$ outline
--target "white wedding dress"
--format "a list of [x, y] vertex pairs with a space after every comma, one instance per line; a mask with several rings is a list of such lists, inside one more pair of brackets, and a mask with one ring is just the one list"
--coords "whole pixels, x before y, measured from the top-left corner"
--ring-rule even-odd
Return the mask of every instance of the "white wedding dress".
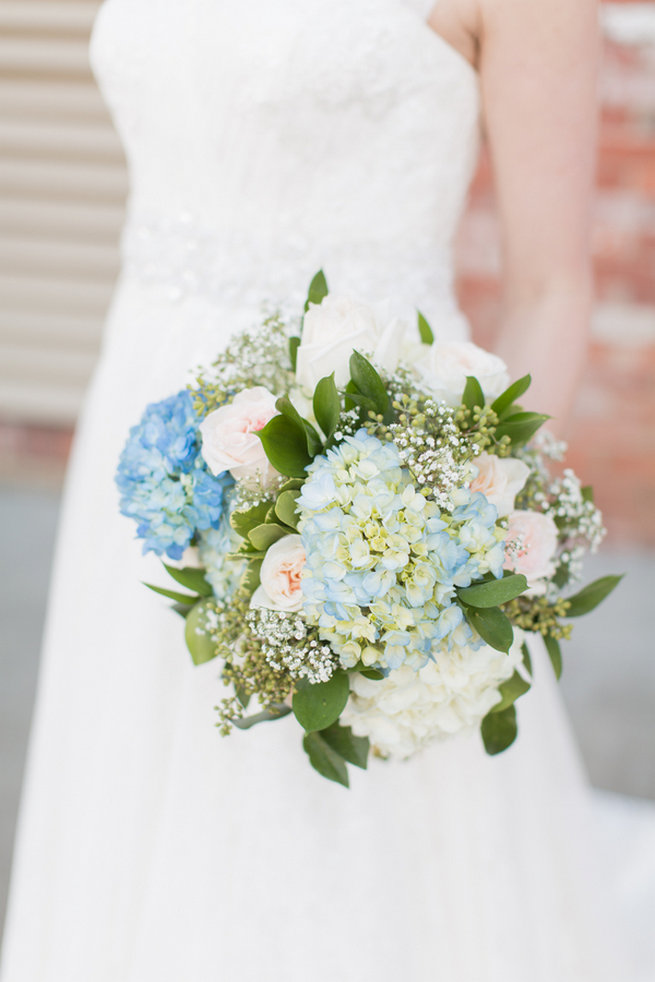
[[420, 307], [441, 337], [462, 337], [467, 329], [453, 298], [450, 247], [477, 155], [479, 84], [473, 68], [426, 25], [428, 0], [107, 0], [98, 17], [92, 47], [94, 65], [125, 144], [133, 187], [124, 242], [124, 267], [107, 324], [103, 350], [78, 430], [64, 503], [6, 933], [2, 982], [395, 982], [633, 982], [624, 951], [618, 969], [611, 963], [619, 886], [606, 845], [596, 858], [588, 795], [550, 669], [537, 649], [534, 688], [519, 704], [520, 739], [506, 754], [487, 759], [477, 736], [435, 746], [404, 764], [373, 763], [367, 773], [355, 772], [349, 792], [316, 776], [303, 754], [299, 730], [292, 717], [223, 739], [213, 725], [222, 690], [215, 662], [194, 669], [184, 648], [181, 621], [139, 581], [162, 581], [157, 560], [142, 557], [131, 523], [119, 515], [113, 476], [121, 445], [147, 403], [182, 388], [190, 369], [228, 343], [230, 333], [257, 318], [261, 299], [302, 302], [311, 276], [322, 265], [332, 290], [374, 300], [390, 297], [405, 311]]

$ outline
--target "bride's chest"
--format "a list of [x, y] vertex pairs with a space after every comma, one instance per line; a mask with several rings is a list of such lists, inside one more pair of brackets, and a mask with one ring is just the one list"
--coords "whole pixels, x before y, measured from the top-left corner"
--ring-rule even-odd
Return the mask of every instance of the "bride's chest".
[[350, 104], [370, 115], [381, 114], [413, 88], [431, 84], [434, 70], [431, 32], [409, 0], [200, 0], [104, 0], [94, 34], [93, 60], [109, 99], [120, 112], [121, 105], [135, 113], [140, 103], [146, 103], [149, 115], [159, 103], [168, 113], [181, 106], [192, 116], [199, 105], [219, 113], [228, 105], [233, 113], [292, 106], [294, 112], [320, 112]]

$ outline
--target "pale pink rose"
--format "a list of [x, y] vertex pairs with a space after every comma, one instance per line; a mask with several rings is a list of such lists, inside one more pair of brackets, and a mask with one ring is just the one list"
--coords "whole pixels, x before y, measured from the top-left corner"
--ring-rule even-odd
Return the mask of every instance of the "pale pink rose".
[[254, 593], [251, 602], [251, 606], [291, 612], [299, 611], [302, 607], [301, 573], [307, 559], [300, 535], [292, 534], [280, 539], [269, 547], [264, 558], [260, 573], [261, 584]]
[[467, 376], [475, 376], [479, 382], [487, 403], [491, 402], [509, 386], [509, 377], [505, 363], [497, 356], [477, 346], [471, 342], [435, 342], [432, 346], [421, 345], [414, 362], [414, 368], [426, 381], [436, 398], [445, 402], [451, 406], [459, 406], [466, 383]]
[[524, 575], [528, 582], [528, 587], [534, 592], [541, 592], [545, 585], [541, 581], [552, 576], [556, 571], [555, 558], [558, 542], [558, 529], [551, 517], [539, 512], [518, 510], [511, 513], [509, 517], [506, 544], [505, 568]]
[[530, 471], [529, 467], [523, 462], [514, 458], [500, 458], [493, 454], [482, 453], [472, 461], [477, 468], [479, 474], [470, 482], [470, 490], [483, 493], [489, 502], [496, 506], [499, 517], [505, 517], [513, 510], [515, 498], [524, 486]]
[[218, 474], [228, 470], [235, 479], [259, 479], [264, 486], [269, 485], [276, 472], [269, 463], [256, 430], [262, 429], [269, 420], [278, 414], [275, 404], [277, 398], [264, 387], [254, 387], [240, 392], [230, 404], [220, 407], [207, 415], [199, 427], [202, 438], [202, 455], [213, 474]]

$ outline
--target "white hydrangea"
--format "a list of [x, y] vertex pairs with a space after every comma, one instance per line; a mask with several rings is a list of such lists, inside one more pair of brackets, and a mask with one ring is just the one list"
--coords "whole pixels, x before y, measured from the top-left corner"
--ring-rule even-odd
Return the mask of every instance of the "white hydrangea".
[[370, 680], [359, 674], [351, 675], [351, 695], [341, 719], [342, 724], [350, 726], [356, 735], [369, 738], [373, 747], [384, 756], [402, 759], [409, 757], [435, 739], [446, 739], [458, 733], [475, 730], [489, 711], [500, 699], [498, 687], [511, 676], [522, 661], [523, 633], [515, 629], [515, 639], [508, 655], [485, 645], [476, 650], [461, 646], [438, 652], [436, 659], [417, 671], [406, 665], [393, 671], [383, 680]]

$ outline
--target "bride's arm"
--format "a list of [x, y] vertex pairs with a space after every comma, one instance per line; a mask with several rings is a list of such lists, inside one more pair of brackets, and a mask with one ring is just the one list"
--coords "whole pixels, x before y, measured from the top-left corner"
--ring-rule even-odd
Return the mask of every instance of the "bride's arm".
[[503, 273], [503, 308], [499, 352], [509, 365], [513, 378], [531, 371], [534, 381], [529, 396], [530, 407], [551, 413], [562, 425], [571, 404], [584, 364], [592, 297], [589, 232], [595, 154], [598, 42], [598, 17], [596, 0], [479, 0], [480, 26], [480, 71], [485, 123], [491, 151], [502, 227]]

